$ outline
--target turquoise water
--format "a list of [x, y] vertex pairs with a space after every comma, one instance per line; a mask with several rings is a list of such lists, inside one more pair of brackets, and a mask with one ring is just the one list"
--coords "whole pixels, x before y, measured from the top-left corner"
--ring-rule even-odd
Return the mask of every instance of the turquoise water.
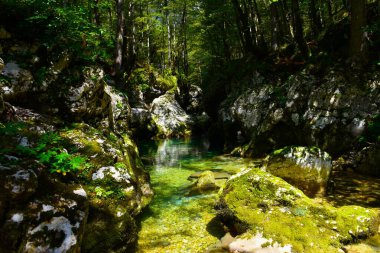
[[[209, 170], [234, 174], [245, 168], [257, 166], [257, 161], [220, 155], [220, 150], [210, 150], [208, 142], [202, 139], [178, 139], [174, 140], [164, 140], [139, 143], [140, 154], [151, 176], [151, 181], [155, 196], [152, 202], [140, 217], [140, 227], [137, 253], [191, 253], [204, 252], [219, 241], [224, 234], [224, 229], [215, 217], [214, 205], [217, 199], [217, 192], [211, 192], [195, 195], [191, 193], [191, 187], [193, 182], [188, 180], [189, 176], [196, 172]], [[338, 172], [335, 176], [336, 188], [334, 194], [328, 196], [325, 200], [337, 206], [346, 205], [358, 205], [375, 208], [379, 208], [380, 190], [380, 179], [369, 178], [362, 176], [353, 176], [352, 172]], [[348, 247], [348, 253], [371, 253], [380, 252], [380, 234], [364, 243]]]
[[207, 170], [234, 173], [251, 164], [247, 159], [219, 156], [220, 152], [216, 151], [210, 151], [208, 142], [201, 139], [178, 139], [176, 140], [165, 140], [154, 142], [139, 143], [142, 158], [149, 171], [155, 196], [149, 207], [141, 216], [141, 229], [139, 233], [138, 248], [137, 252], [162, 253], [168, 252], [172, 253], [179, 252], [205, 252], [207, 248], [216, 243], [220, 237], [224, 235], [223, 227], [215, 218], [214, 205], [217, 198], [217, 192], [194, 195], [190, 193], [192, 182], [188, 180], [189, 176], [195, 172]]

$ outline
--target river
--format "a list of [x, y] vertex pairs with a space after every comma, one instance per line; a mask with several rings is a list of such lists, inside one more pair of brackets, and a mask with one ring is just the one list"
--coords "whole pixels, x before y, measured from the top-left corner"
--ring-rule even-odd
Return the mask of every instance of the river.
[[165, 140], [140, 143], [141, 156], [151, 176], [151, 180], [155, 196], [148, 209], [141, 215], [138, 248], [137, 252], [155, 253], [196, 252], [204, 252], [225, 234], [222, 226], [215, 217], [214, 205], [217, 199], [217, 192], [210, 192], [202, 194], [191, 194], [191, 188], [192, 182], [187, 179], [193, 173], [206, 170], [225, 172], [233, 174], [245, 167], [252, 165], [250, 160], [225, 156], [221, 156], [219, 151], [209, 149], [209, 144], [205, 139], [183, 139]]
[[[139, 217], [140, 228], [137, 249], [137, 253], [191, 253], [206, 252], [211, 247], [216, 244], [225, 233], [222, 225], [216, 218], [214, 207], [217, 200], [217, 191], [200, 194], [195, 194], [191, 192], [192, 181], [188, 180], [189, 176], [196, 172], [209, 170], [234, 174], [245, 168], [255, 166], [258, 161], [221, 155], [220, 150], [210, 150], [208, 142], [204, 139], [198, 138], [190, 138], [188, 139], [173, 139], [154, 141], [146, 141], [139, 144], [141, 156], [151, 177], [152, 186], [155, 193], [154, 199]], [[335, 175], [336, 187], [334, 194], [327, 196], [325, 200], [338, 206], [352, 204], [375, 208], [380, 207], [380, 180], [363, 176], [353, 176], [353, 172], [339, 172]], [[362, 252], [365, 248], [366, 252], [380, 252], [380, 236], [376, 236], [365, 243], [360, 245], [350, 252]]]

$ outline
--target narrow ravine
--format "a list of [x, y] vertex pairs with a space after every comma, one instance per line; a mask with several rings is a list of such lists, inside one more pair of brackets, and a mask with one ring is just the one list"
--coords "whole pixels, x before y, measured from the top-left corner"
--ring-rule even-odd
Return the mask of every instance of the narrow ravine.
[[224, 233], [222, 226], [215, 218], [214, 204], [217, 196], [216, 192], [194, 195], [190, 194], [191, 182], [187, 177], [196, 172], [206, 170], [234, 173], [242, 168], [250, 165], [247, 159], [218, 156], [218, 151], [209, 151], [207, 142], [197, 139], [188, 139], [186, 140], [163, 140], [156, 143], [142, 143], [140, 147], [142, 156], [151, 175], [151, 180], [155, 194], [153, 201], [141, 216], [141, 228], [139, 235], [137, 252], [147, 252], [151, 253], [158, 252], [205, 252], [211, 245], [215, 244]]

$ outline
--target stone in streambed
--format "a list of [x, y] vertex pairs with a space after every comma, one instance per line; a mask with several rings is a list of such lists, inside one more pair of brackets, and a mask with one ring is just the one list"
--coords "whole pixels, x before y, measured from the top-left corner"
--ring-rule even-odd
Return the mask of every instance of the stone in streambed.
[[[213, 172], [214, 176], [214, 177], [216, 180], [223, 179], [228, 179], [231, 175], [229, 173], [223, 172]], [[194, 173], [189, 176], [188, 180], [196, 179], [200, 178], [200, 175], [201, 177], [202, 173], [204, 173], [203, 171], [199, 171]]]
[[330, 155], [316, 147], [286, 147], [275, 151], [266, 158], [263, 168], [273, 175], [281, 178], [300, 189], [307, 195], [310, 197], [321, 196], [325, 195], [329, 178], [332, 170], [332, 161]]
[[[356, 206], [344, 206], [336, 208], [328, 204], [322, 204], [308, 197], [301, 191], [281, 179], [259, 169], [247, 169], [229, 179], [221, 192], [218, 208], [218, 215], [225, 224], [237, 232], [242, 233], [235, 239], [240, 239], [239, 245], [245, 245], [245, 248], [255, 248], [255, 251], [242, 251], [246, 252], [263, 252], [254, 245], [257, 238], [264, 238], [261, 248], [277, 245], [275, 252], [341, 252], [342, 246], [354, 242], [361, 238], [365, 238], [377, 232], [379, 224], [379, 211]], [[241, 251], [237, 244], [231, 243], [228, 249]]]

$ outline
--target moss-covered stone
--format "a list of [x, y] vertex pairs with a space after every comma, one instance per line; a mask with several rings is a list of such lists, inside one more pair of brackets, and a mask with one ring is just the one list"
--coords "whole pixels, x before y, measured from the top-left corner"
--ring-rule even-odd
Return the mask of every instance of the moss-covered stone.
[[[0, 252], [123, 252], [136, 241], [137, 233], [134, 217], [151, 201], [152, 193], [148, 175], [143, 166], [136, 146], [127, 133], [101, 131], [85, 123], [74, 124], [62, 129], [51, 125], [49, 121], [40, 115], [21, 109], [16, 111], [23, 114], [18, 116], [23, 122], [0, 125], [0, 149], [5, 153], [0, 156], [0, 232]], [[40, 158], [36, 155], [41, 135], [54, 129], [54, 139], [47, 145], [58, 152], [83, 157], [86, 161], [81, 168], [62, 173], [58, 170], [51, 170], [49, 163], [39, 163], [33, 160]]]
[[291, 244], [292, 252], [338, 252], [342, 245], [353, 242], [377, 232], [379, 221], [379, 212], [356, 206], [346, 206], [335, 208], [328, 204], [321, 204], [309, 198], [302, 192], [281, 179], [259, 169], [248, 169], [231, 178], [220, 193], [219, 216], [228, 224], [243, 234], [239, 237], [252, 238], [259, 234], [283, 246]]
[[61, 136], [70, 142], [74, 143], [79, 153], [85, 154], [89, 159], [91, 166], [83, 173], [84, 177], [85, 187], [89, 193], [90, 207], [90, 216], [87, 223], [82, 249], [85, 252], [104, 252], [108, 249], [112, 249], [116, 252], [123, 252], [123, 248], [130, 246], [136, 241], [137, 236], [135, 220], [131, 217], [138, 214], [150, 201], [153, 195], [149, 183], [149, 176], [145, 171], [138, 154], [138, 150], [135, 144], [126, 133], [117, 135], [113, 134], [105, 135], [89, 125], [81, 123], [73, 125], [71, 129], [67, 130], [61, 132]]
[[276, 150], [265, 159], [263, 168], [272, 174], [281, 178], [300, 189], [307, 195], [312, 197], [325, 195], [329, 178], [332, 170], [332, 161], [330, 155], [316, 147], [284, 147], [284, 148]]

